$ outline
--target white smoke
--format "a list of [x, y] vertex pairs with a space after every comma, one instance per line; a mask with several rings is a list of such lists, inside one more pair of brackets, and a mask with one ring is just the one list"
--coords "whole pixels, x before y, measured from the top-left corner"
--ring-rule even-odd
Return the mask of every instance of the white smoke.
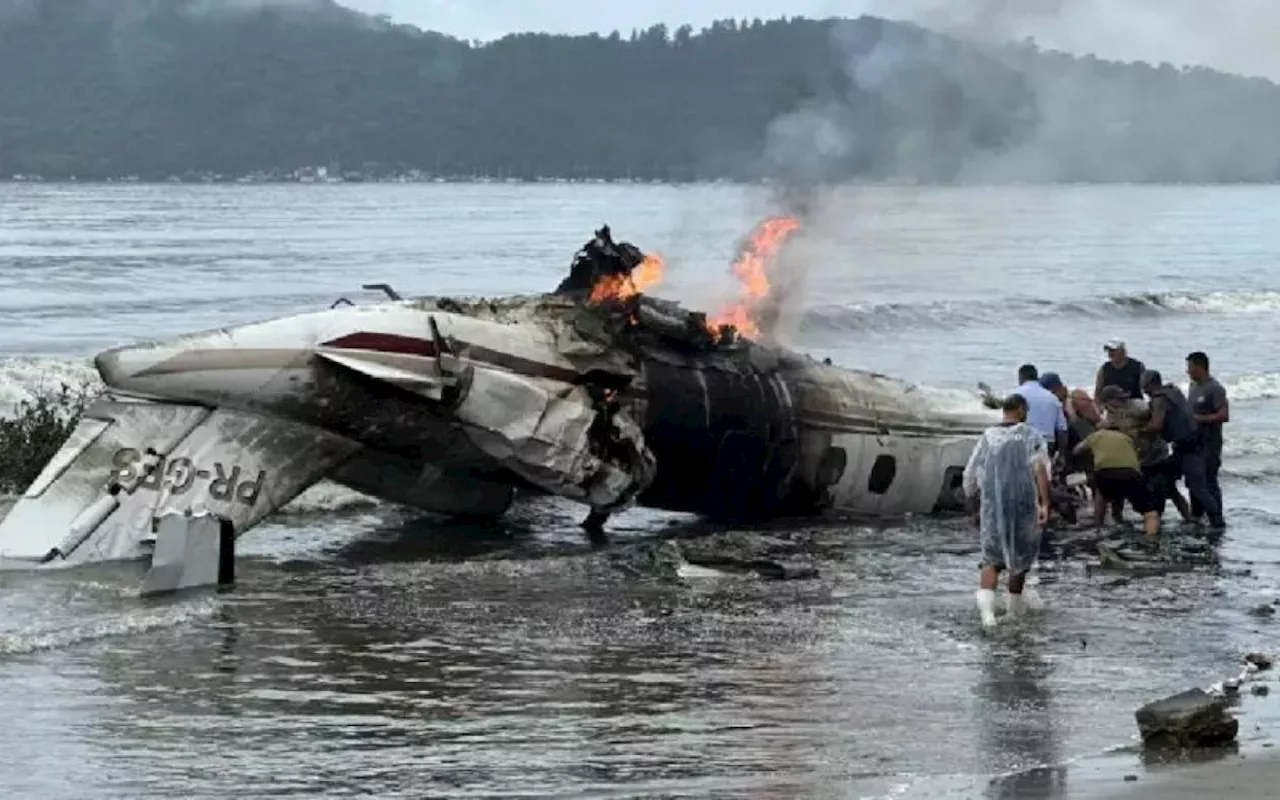
[[867, 0], [857, 5], [867, 14], [914, 21], [931, 28], [966, 38], [990, 41], [1019, 41], [1032, 37], [1044, 48], [1125, 61], [1167, 62], [1175, 66], [1201, 65], [1237, 74], [1280, 79], [1280, 50], [1274, 46], [1275, 32], [1280, 29], [1280, 4], [1270, 0], [1015, 0]]
[[[1204, 72], [1189, 75], [1174, 64], [1208, 63], [1254, 75], [1280, 75], [1280, 50], [1271, 43], [1271, 32], [1280, 30], [1280, 3], [1257, 0], [1124, 0], [870, 0], [859, 5], [868, 14], [905, 21], [883, 25], [870, 18], [834, 23], [831, 43], [847, 79], [848, 95], [808, 98], [770, 123], [766, 132], [762, 170], [785, 186], [776, 207], [803, 217], [804, 231], [787, 251], [777, 278], [803, 288], [810, 268], [818, 264], [857, 266], [857, 251], [850, 251], [848, 233], [860, 214], [856, 192], [814, 188], [851, 172], [866, 180], [985, 183], [1091, 180], [1145, 181], [1178, 178], [1207, 181], [1265, 178], [1280, 156], [1272, 132], [1280, 119], [1274, 100], [1259, 103], [1223, 102], [1223, 77]], [[1152, 59], [1153, 67], [1108, 64], [1086, 54]], [[803, 291], [789, 292], [787, 318], [797, 319], [805, 300]], [[782, 324], [776, 335], [785, 340], [795, 329]]]

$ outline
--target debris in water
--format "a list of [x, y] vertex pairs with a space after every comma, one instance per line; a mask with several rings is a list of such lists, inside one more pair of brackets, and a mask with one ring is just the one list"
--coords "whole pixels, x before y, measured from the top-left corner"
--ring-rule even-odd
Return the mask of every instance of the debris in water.
[[1149, 747], [1175, 746], [1185, 748], [1205, 747], [1224, 744], [1234, 740], [1238, 732], [1239, 721], [1227, 712], [1225, 702], [1199, 689], [1191, 689], [1148, 704], [1135, 711], [1136, 721], [1145, 744]]
[[1273, 663], [1272, 657], [1266, 654], [1254, 652], [1255, 653], [1248, 653], [1245, 657], [1246, 663], [1254, 665], [1260, 671], [1264, 671], [1270, 669]]
[[1270, 604], [1263, 604], [1252, 609], [1249, 613], [1255, 617], [1266, 618], [1273, 617], [1276, 613], [1276, 608]]
[[1252, 694], [1256, 696], [1269, 696], [1269, 686], [1265, 684], [1255, 684], [1251, 689]]
[[1105, 544], [1099, 543], [1097, 547], [1102, 569], [1106, 570], [1129, 571], [1132, 569], [1131, 565], [1122, 558], [1113, 550]]
[[681, 567], [689, 565], [723, 573], [752, 574], [767, 580], [805, 580], [819, 577], [819, 571], [810, 562], [802, 543], [750, 532], [729, 532], [693, 538], [668, 539], [657, 543], [646, 542], [632, 547], [619, 548], [611, 553], [611, 561], [624, 571], [670, 580], [682, 578]]

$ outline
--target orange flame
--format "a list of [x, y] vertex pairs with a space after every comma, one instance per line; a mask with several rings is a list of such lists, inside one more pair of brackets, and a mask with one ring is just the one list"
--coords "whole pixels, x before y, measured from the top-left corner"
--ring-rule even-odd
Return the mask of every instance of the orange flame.
[[628, 274], [618, 274], [602, 276], [592, 287], [588, 302], [599, 303], [607, 300], [622, 301], [632, 298], [661, 281], [665, 267], [665, 263], [661, 256], [656, 254], [647, 254], [640, 263]]
[[769, 297], [770, 287], [767, 271], [783, 245], [802, 225], [795, 217], [771, 217], [762, 221], [749, 236], [744, 245], [742, 254], [732, 266], [732, 271], [741, 283], [741, 289], [739, 301], [723, 309], [708, 321], [708, 329], [717, 336], [721, 326], [732, 325], [744, 336], [759, 336], [757, 317], [761, 304]]

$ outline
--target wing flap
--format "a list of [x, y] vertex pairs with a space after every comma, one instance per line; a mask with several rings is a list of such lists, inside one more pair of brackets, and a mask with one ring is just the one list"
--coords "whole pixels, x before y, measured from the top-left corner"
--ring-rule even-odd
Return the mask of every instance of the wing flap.
[[457, 384], [455, 377], [441, 374], [435, 360], [412, 355], [372, 352], [356, 355], [351, 352], [324, 348], [319, 348], [315, 351], [317, 356], [328, 362], [377, 380], [392, 384], [433, 400], [441, 400], [444, 388]]

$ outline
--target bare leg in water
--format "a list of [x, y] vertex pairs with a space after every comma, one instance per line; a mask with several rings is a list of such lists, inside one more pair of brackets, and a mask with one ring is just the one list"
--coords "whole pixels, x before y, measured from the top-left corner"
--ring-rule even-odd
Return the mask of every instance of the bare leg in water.
[[[995, 591], [998, 585], [999, 575], [1003, 571], [1002, 567], [983, 565], [980, 576], [980, 589]], [[1007, 582], [1008, 593], [1015, 595], [1022, 594], [1028, 574], [1027, 572], [1016, 574], [1010, 573]]]
[[1008, 590], [1011, 595], [1022, 595], [1028, 573], [1024, 572], [1019, 574], [1010, 574], [1008, 580]]

